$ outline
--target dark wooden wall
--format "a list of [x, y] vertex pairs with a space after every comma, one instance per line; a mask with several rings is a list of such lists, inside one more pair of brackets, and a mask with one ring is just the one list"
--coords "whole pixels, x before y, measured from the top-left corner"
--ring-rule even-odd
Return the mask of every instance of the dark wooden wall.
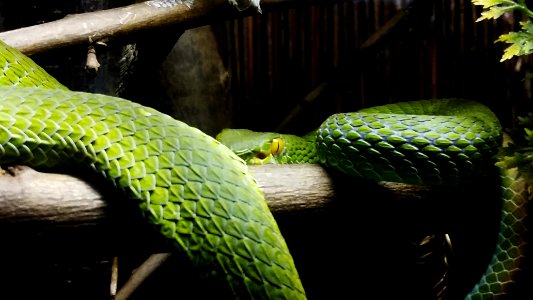
[[[232, 94], [236, 109], [236, 126], [265, 130], [280, 130], [302, 132], [313, 129], [329, 114], [341, 111], [355, 110], [363, 107], [397, 101], [444, 97], [465, 97], [484, 102], [495, 110], [506, 126], [510, 126], [518, 114], [523, 114], [531, 109], [531, 97], [528, 93], [529, 80], [523, 80], [528, 66], [523, 59], [500, 62], [505, 44], [494, 42], [500, 34], [517, 27], [517, 16], [506, 16], [500, 20], [476, 22], [481, 10], [468, 0], [387, 0], [333, 1], [310, 5], [282, 6], [278, 9], [264, 11], [262, 15], [237, 19], [214, 26], [224, 61], [232, 75]], [[324, 88], [319, 96], [309, 103], [303, 99], [316, 88]], [[300, 104], [304, 109], [291, 118], [291, 111]]]

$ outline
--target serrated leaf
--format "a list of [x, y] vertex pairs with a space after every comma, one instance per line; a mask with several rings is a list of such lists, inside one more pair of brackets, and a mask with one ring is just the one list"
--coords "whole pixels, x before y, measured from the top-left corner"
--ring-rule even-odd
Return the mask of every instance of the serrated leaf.
[[525, 22], [521, 22], [522, 30], [518, 32], [510, 32], [506, 34], [502, 34], [495, 42], [502, 42], [512, 44], [505, 49], [501, 61], [503, 61], [511, 58], [514, 56], [518, 56], [525, 55], [533, 53], [533, 25], [530, 21]]
[[503, 53], [501, 60], [500, 58], [500, 62], [510, 59], [514, 56], [519, 56], [521, 48], [520, 47], [518, 44], [511, 44], [513, 45], [509, 46], [505, 49], [504, 50], [504, 55]]
[[498, 5], [504, 4], [504, 1], [500, 0], [472, 0], [472, 3], [475, 5], [482, 5], [484, 9], [485, 8], [488, 8], [493, 6]]
[[475, 21], [477, 22], [488, 19], [496, 19], [498, 18], [505, 13], [512, 10], [512, 8], [497, 6], [496, 7], [492, 7], [488, 10], [481, 13], [481, 17], [480, 17]]
[[526, 138], [529, 140], [533, 140], [533, 130], [526, 128], [524, 128], [524, 129], [526, 133]]

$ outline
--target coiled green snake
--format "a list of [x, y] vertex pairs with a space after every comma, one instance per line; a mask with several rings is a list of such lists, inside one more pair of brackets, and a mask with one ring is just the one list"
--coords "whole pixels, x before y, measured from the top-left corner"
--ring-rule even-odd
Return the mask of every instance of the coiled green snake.
[[[245, 129], [224, 129], [216, 137], [249, 164], [282, 163], [320, 163], [337, 169], [349, 175], [377, 180], [432, 185], [454, 185], [470, 181], [485, 174], [501, 174], [502, 204], [500, 225], [495, 251], [483, 276], [467, 295], [465, 299], [498, 299], [510, 296], [524, 266], [528, 234], [525, 222], [527, 217], [527, 189], [523, 180], [514, 169], [504, 169], [495, 166], [496, 154], [502, 142], [502, 129], [494, 113], [481, 103], [460, 99], [439, 99], [402, 102], [363, 109], [357, 112], [335, 114], [330, 117], [315, 131], [303, 137], [267, 132], [255, 132]], [[491, 168], [498, 172], [490, 173]]]
[[[305, 299], [306, 295], [288, 248], [255, 180], [248, 172], [246, 164], [232, 150], [243, 156], [234, 146], [231, 150], [220, 142], [200, 131], [155, 110], [123, 99], [104, 95], [70, 91], [23, 54], [0, 41], [0, 164], [24, 164], [43, 169], [71, 162], [90, 168], [112, 182], [130, 199], [135, 201], [149, 222], [198, 268], [200, 272], [235, 298], [250, 299]], [[338, 167], [351, 175], [366, 176], [378, 180], [442, 184], [453, 183], [477, 172], [476, 166], [486, 162], [500, 142], [501, 129], [495, 116], [485, 107], [473, 102], [448, 100], [444, 101], [420, 101], [373, 108], [356, 113], [334, 115], [325, 122], [311, 139], [300, 139], [296, 144], [288, 137], [267, 135], [266, 151], [256, 157], [289, 162], [293, 153], [300, 153], [329, 166]], [[483, 277], [467, 298], [480, 298], [506, 294], [521, 267], [526, 243], [523, 221], [526, 217], [525, 198], [510, 170], [502, 170], [504, 193], [500, 239], [492, 261]], [[427, 116], [447, 112], [448, 116]]]

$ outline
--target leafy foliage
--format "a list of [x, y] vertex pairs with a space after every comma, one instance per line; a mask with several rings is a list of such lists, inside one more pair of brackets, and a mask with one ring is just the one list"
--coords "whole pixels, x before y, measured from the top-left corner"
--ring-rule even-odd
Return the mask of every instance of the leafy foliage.
[[504, 61], [515, 56], [527, 55], [533, 53], [533, 22], [532, 24], [533, 12], [527, 6], [524, 0], [512, 1], [514, 0], [472, 0], [472, 4], [483, 6], [484, 11], [481, 13], [481, 17], [476, 20], [477, 21], [492, 19], [496, 19], [502, 16], [503, 14], [515, 11], [521, 12], [528, 17], [528, 21], [520, 22], [521, 30], [517, 32], [510, 32], [506, 34], [502, 34], [496, 41], [511, 44], [504, 51], [501, 61]]
[[[525, 117], [518, 117], [520, 127], [517, 130], [517, 134], [512, 134], [513, 142], [502, 148], [500, 155], [501, 159], [497, 164], [502, 167], [507, 168], [517, 168], [520, 174], [529, 181], [529, 186], [531, 190], [533, 187], [533, 115]], [[533, 195], [530, 190], [530, 196]]]
[[[505, 50], [500, 61], [504, 61], [510, 59], [515, 56], [521, 56], [533, 53], [533, 12], [526, 5], [526, 0], [472, 0], [473, 5], [482, 5], [484, 10], [481, 14], [481, 17], [476, 20], [479, 21], [490, 19], [496, 19], [509, 12], [518, 11], [522, 13], [527, 17], [526, 21], [520, 22], [521, 30], [517, 32], [510, 32], [506, 34], [502, 34], [496, 41], [510, 44]], [[529, 182], [530, 197], [533, 197], [532, 188], [533, 190], [533, 114], [525, 117], [518, 117], [519, 125], [518, 132], [511, 132], [513, 142], [504, 147], [500, 153], [501, 159], [498, 164], [502, 167], [507, 168], [517, 168], [522, 176]]]
[[499, 42], [503, 42], [511, 44], [510, 46], [505, 49], [501, 61], [503, 61], [511, 58], [514, 56], [518, 56], [530, 54], [533, 52], [533, 24], [530, 20], [526, 22], [520, 22], [522, 27], [522, 31], [516, 32], [509, 32], [511, 33], [501, 35], [496, 41]]

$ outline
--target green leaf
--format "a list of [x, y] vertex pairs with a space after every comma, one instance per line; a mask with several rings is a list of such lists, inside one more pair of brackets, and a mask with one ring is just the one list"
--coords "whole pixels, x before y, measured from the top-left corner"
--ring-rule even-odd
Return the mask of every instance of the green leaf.
[[485, 11], [484, 10], [481, 14], [481, 17], [476, 20], [477, 22], [480, 21], [487, 19], [496, 19], [498, 18], [505, 13], [513, 9], [511, 9], [504, 7], [493, 7], [489, 9], [491, 10]]
[[[504, 168], [516, 168], [521, 176], [523, 176], [530, 186], [533, 186], [533, 114], [525, 117], [518, 117], [519, 123], [517, 127], [516, 135], [511, 135], [514, 141], [501, 149], [498, 155], [500, 159], [497, 164], [498, 165]], [[532, 193], [530, 197], [533, 197]]]
[[522, 127], [529, 128], [533, 128], [533, 116], [527, 117], [518, 116], [518, 119], [519, 123]]
[[501, 60], [500, 58], [500, 62], [510, 59], [514, 56], [519, 56], [521, 51], [520, 52], [521, 48], [520, 45], [516, 44], [513, 44], [505, 49], [504, 50], [504, 55], [503, 53]]
[[514, 56], [518, 56], [527, 55], [533, 53], [533, 24], [530, 20], [525, 22], [520, 22], [522, 30], [518, 32], [510, 32], [506, 34], [501, 35], [495, 42], [502, 42], [512, 44], [504, 50], [504, 53], [500, 61], [504, 61], [513, 57]]
[[527, 7], [521, 4], [516, 3], [515, 1], [509, 0], [472, 0], [472, 4], [482, 6], [485, 10], [481, 13], [481, 17], [476, 20], [476, 22], [488, 19], [496, 19], [503, 15], [504, 13], [509, 12], [514, 10], [518, 10], [527, 11]]
[[498, 5], [504, 4], [505, 1], [499, 0], [472, 0], [472, 3], [475, 5], [482, 5], [484, 9], [485, 8], [488, 8], [493, 6]]
[[528, 144], [529, 145], [533, 145], [533, 131], [532, 129], [524, 128], [525, 134], [526, 132], [525, 138]]

